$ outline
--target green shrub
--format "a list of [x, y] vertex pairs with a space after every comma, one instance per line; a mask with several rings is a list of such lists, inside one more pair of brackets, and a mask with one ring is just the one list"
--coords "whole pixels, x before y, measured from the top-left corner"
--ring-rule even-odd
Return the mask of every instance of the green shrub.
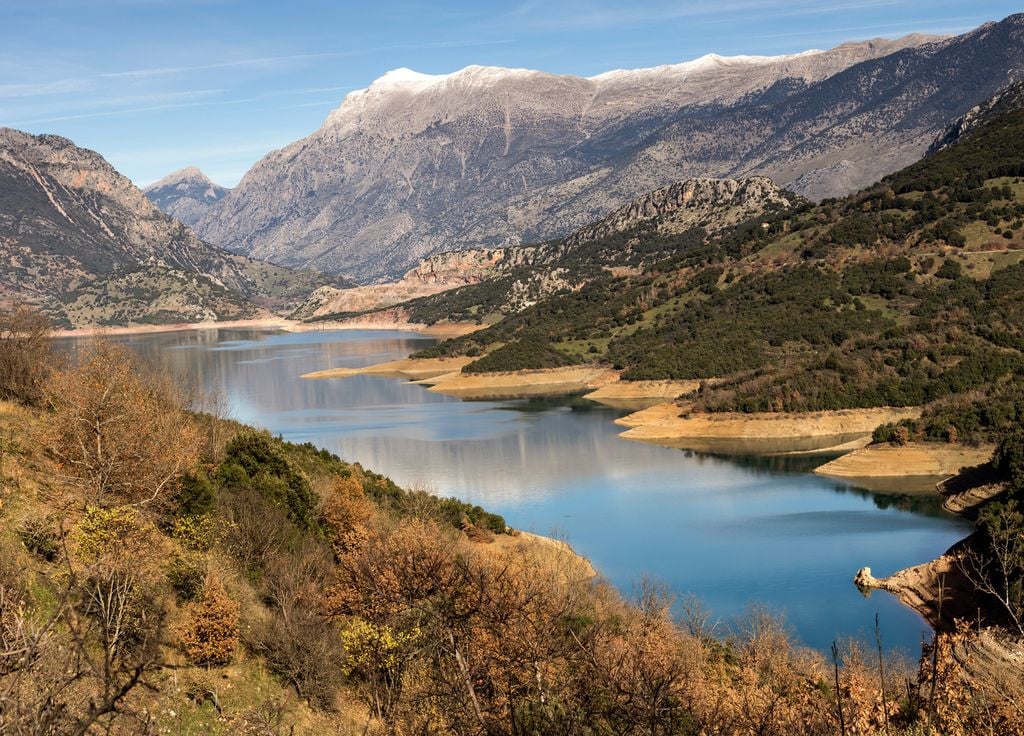
[[289, 519], [301, 529], [312, 530], [319, 528], [317, 516], [317, 498], [307, 478], [291, 464], [280, 448], [266, 432], [249, 430], [238, 433], [226, 446], [225, 459], [218, 472], [218, 478], [228, 486], [247, 486], [251, 487], [285, 510]]

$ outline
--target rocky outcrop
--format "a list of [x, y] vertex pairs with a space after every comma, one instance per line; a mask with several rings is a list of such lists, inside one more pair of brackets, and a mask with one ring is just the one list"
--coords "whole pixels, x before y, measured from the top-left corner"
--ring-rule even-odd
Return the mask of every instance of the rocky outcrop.
[[271, 309], [305, 296], [325, 279], [317, 274], [302, 274], [233, 254], [202, 241], [185, 225], [159, 211], [130, 181], [112, 168], [102, 157], [58, 136], [36, 136], [0, 127], [0, 255], [5, 265], [0, 271], [0, 300], [25, 302], [45, 308], [63, 327], [266, 317]]
[[736, 224], [774, 207], [790, 207], [793, 199], [766, 177], [753, 177], [744, 180], [700, 178], [690, 179], [657, 189], [620, 208], [593, 225], [582, 228], [566, 238], [564, 243], [571, 247], [632, 229], [647, 222], [657, 221], [657, 230], [662, 233], [678, 233], [700, 225], [711, 232]]
[[175, 172], [143, 189], [143, 193], [162, 211], [187, 225], [192, 226], [199, 220], [209, 207], [222, 199], [230, 190], [215, 183], [196, 167], [189, 167]]
[[1024, 67], [1024, 17], [1016, 16], [955, 38], [909, 37], [895, 41], [877, 40], [786, 57], [707, 57], [684, 64], [581, 78], [527, 70], [470, 67], [448, 75], [423, 75], [401, 69], [348, 96], [318, 131], [258, 162], [231, 193], [209, 209], [196, 226], [203, 237], [236, 251], [282, 263], [328, 269], [368, 280], [395, 279], [424, 258], [445, 250], [498, 248], [559, 238], [606, 215], [644, 193], [690, 177], [742, 178], [762, 175], [813, 198], [844, 194], [918, 159], [947, 122], [990, 96]]
[[942, 131], [929, 148], [929, 155], [944, 150], [986, 123], [1006, 113], [1024, 108], [1024, 82], [1013, 82], [997, 92], [992, 98], [972, 108]]

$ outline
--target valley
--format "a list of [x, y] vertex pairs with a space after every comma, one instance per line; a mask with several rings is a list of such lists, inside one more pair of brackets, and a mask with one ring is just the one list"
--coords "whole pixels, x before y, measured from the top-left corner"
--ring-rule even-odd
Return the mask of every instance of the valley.
[[312, 0], [307, 8], [255, 3], [182, 3], [17, 4], [2, 11], [0, 70], [0, 234], [0, 735], [485, 736], [1024, 736], [1024, 37], [1024, 16], [922, 3], [676, 3], [617, 9], [610, 0], [583, 5], [334, 4]]

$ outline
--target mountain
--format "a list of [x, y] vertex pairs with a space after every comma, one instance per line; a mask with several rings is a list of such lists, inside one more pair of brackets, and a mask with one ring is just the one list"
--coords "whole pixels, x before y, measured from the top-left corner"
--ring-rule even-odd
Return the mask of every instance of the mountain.
[[[474, 249], [442, 252], [424, 259], [397, 282], [340, 290], [328, 286], [318, 290], [294, 315], [299, 318], [334, 318], [368, 314], [407, 300], [415, 321], [434, 322], [438, 314], [451, 321], [471, 321], [491, 311], [505, 313], [516, 311], [559, 291], [577, 288], [613, 268], [635, 269], [667, 257], [676, 248], [677, 236], [690, 239], [696, 231], [702, 237], [771, 212], [799, 205], [800, 198], [777, 187], [769, 178], [757, 177], [745, 180], [690, 179], [647, 193], [598, 221], [554, 242], [493, 249]], [[645, 239], [642, 249], [637, 247], [641, 230]]]
[[987, 124], [1005, 113], [1021, 109], [1024, 105], [1024, 82], [1015, 82], [1008, 85], [991, 98], [974, 107], [943, 130], [929, 148], [929, 155], [936, 153], [954, 144], [963, 138], [969, 136], [974, 130]]
[[230, 190], [214, 183], [197, 167], [188, 167], [172, 173], [143, 189], [143, 193], [162, 211], [187, 225], [192, 226], [199, 220], [209, 206], [221, 200]]
[[1024, 416], [1024, 110], [1009, 90], [983, 108], [1005, 110], [965, 130], [955, 143], [855, 194], [816, 205], [794, 203], [713, 234], [663, 237], [644, 225], [587, 245], [589, 252], [616, 254], [624, 238], [636, 251], [661, 255], [630, 270], [611, 268], [579, 287], [553, 293], [522, 309], [501, 309], [513, 300], [500, 279], [494, 281], [495, 300], [467, 310], [466, 290], [486, 293], [487, 282], [400, 305], [411, 321], [437, 322], [475, 317], [485, 328], [425, 351], [421, 357], [462, 355], [477, 358], [462, 370], [484, 372], [585, 364], [617, 369], [626, 380], [701, 379], [703, 387], [680, 400], [680, 411], [778, 412], [883, 407], [924, 407], [922, 419], [904, 423], [911, 438], [968, 442], [989, 441], [1018, 426]]
[[585, 78], [520, 69], [469, 67], [448, 75], [426, 75], [400, 69], [347, 96], [319, 130], [258, 162], [231, 193], [209, 209], [196, 226], [201, 236], [232, 250], [286, 264], [310, 266], [370, 280], [397, 277], [422, 258], [443, 250], [499, 247], [558, 238], [603, 216], [645, 192], [691, 177], [740, 178], [761, 174], [813, 199], [846, 194], [920, 158], [947, 123], [989, 97], [1024, 68], [1024, 16], [1015, 16], [954, 38], [919, 36], [840, 45], [833, 49], [779, 57], [706, 57], [684, 64], [603, 74]]
[[65, 138], [49, 135], [36, 136], [0, 127], [0, 253], [6, 266], [0, 270], [0, 301], [19, 301], [43, 307], [60, 325], [73, 326], [236, 319], [270, 315], [270, 310], [287, 308], [323, 283], [345, 284], [344, 280], [330, 279], [314, 273], [297, 272], [224, 251], [199, 239], [188, 227], [159, 211], [137, 188], [96, 153], [78, 147]]

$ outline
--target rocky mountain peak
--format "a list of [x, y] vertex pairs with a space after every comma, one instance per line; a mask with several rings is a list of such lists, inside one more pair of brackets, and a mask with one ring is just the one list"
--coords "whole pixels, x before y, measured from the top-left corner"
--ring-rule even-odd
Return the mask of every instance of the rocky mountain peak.
[[1024, 70], [1024, 36], [1013, 19], [987, 29], [949, 38], [915, 35], [893, 40], [875, 39], [779, 57], [705, 57], [685, 63], [585, 77], [490, 67], [470, 67], [438, 76], [398, 69], [346, 98], [318, 131], [260, 160], [229, 195], [205, 212], [195, 227], [205, 239], [259, 258], [344, 273], [369, 282], [399, 277], [425, 256], [451, 249], [491, 249], [560, 238], [626, 205], [641, 194], [694, 177], [733, 179], [765, 176], [812, 199], [841, 196], [919, 159], [940, 129]]
[[197, 167], [191, 166], [174, 172], [145, 188], [143, 192], [159, 209], [189, 226], [195, 224], [210, 206], [221, 200], [230, 190], [215, 183]]

